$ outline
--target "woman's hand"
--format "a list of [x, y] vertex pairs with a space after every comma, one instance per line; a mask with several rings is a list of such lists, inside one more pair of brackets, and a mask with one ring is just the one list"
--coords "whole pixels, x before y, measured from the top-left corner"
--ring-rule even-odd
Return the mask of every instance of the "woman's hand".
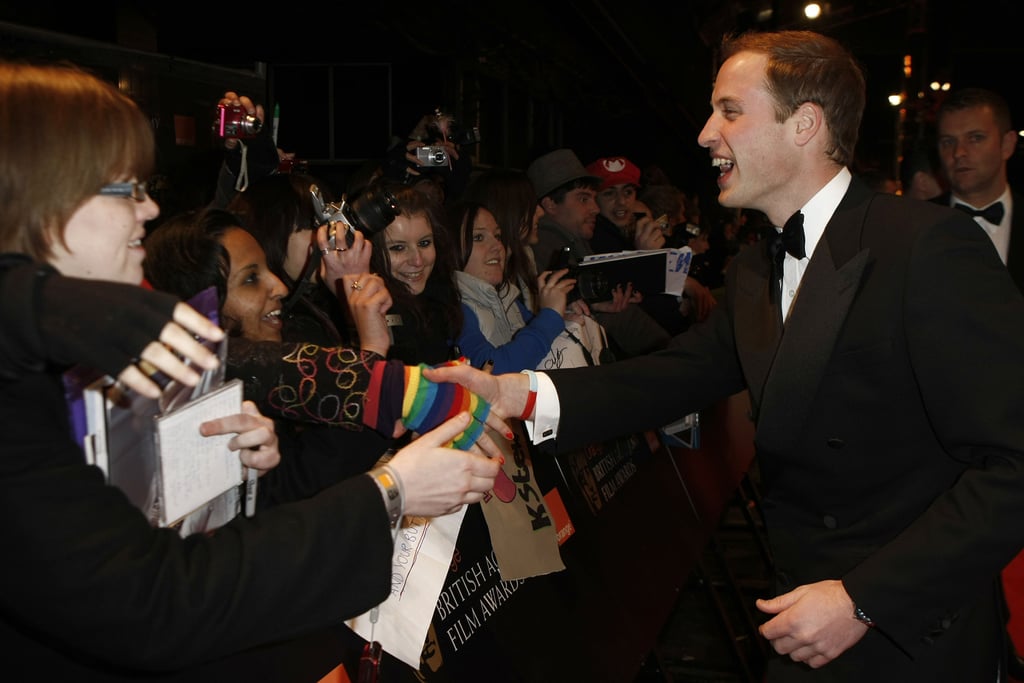
[[543, 271], [538, 277], [538, 284], [539, 304], [541, 308], [551, 308], [561, 315], [565, 315], [568, 294], [576, 283], [576, 279], [567, 277], [568, 268], [555, 271]]
[[612, 290], [612, 299], [608, 301], [600, 302], [595, 303], [591, 306], [592, 310], [605, 313], [615, 313], [620, 312], [631, 304], [642, 302], [642, 296], [640, 292], [633, 290], [632, 283], [628, 283], [624, 289], [621, 285], [616, 285]]
[[382, 356], [386, 356], [391, 344], [391, 338], [386, 322], [386, 313], [392, 306], [392, 298], [382, 278], [378, 275], [367, 272], [356, 274], [346, 274], [341, 278], [342, 288], [349, 313], [356, 327], [361, 349], [375, 352]]
[[[344, 275], [359, 274], [369, 272], [369, 266], [372, 253], [372, 245], [359, 230], [351, 229], [343, 222], [337, 222], [319, 227], [316, 233], [316, 243], [322, 254], [319, 277], [339, 298], [347, 292], [343, 287], [339, 289], [339, 284]], [[331, 229], [337, 229], [334, 248], [330, 247], [328, 236]], [[347, 243], [351, 239], [351, 246]]]
[[519, 419], [526, 407], [530, 386], [529, 377], [523, 373], [509, 373], [494, 375], [474, 368], [467, 364], [455, 364], [423, 369], [423, 376], [432, 382], [448, 382], [460, 384], [487, 401], [492, 406], [485, 423], [500, 434], [511, 435], [510, 429], [501, 420], [510, 418]]

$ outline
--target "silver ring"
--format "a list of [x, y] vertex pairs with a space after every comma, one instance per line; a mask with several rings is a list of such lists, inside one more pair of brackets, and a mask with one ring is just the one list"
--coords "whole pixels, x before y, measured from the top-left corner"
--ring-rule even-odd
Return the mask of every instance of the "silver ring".
[[336, 250], [338, 252], [342, 252], [347, 251], [347, 247], [336, 247], [335, 251]]
[[324, 256], [329, 254], [331, 250], [329, 248], [325, 248], [321, 250]]
[[361, 291], [363, 288], [363, 286], [358, 280], [353, 282], [350, 286], [352, 290]]

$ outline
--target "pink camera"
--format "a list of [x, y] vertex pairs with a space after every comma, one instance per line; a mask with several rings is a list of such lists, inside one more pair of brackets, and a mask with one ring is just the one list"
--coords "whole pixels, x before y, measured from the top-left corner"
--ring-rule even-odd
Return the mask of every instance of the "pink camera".
[[221, 138], [252, 138], [259, 134], [262, 128], [262, 121], [254, 116], [248, 114], [244, 107], [218, 104], [216, 115], [213, 125], [214, 132]]

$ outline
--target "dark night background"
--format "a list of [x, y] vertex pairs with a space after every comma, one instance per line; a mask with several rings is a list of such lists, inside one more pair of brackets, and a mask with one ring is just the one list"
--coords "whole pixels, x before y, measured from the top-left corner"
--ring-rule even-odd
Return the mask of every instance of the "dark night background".
[[[1024, 112], [1024, 100], [1011, 73], [1022, 53], [1019, 31], [1024, 5], [1010, 0], [952, 1], [832, 0], [816, 22], [802, 18], [802, 3], [788, 0], [696, 0], [688, 2], [582, 0], [481, 3], [442, 1], [429, 3], [400, 1], [387, 3], [339, 3], [323, 7], [309, 3], [277, 3], [264, 10], [241, 3], [119, 3], [71, 5], [59, 11], [43, 4], [0, 2], [0, 56], [62, 58], [89, 63], [124, 81], [126, 72], [160, 74], [159, 86], [137, 75], [128, 90], [156, 117], [207, 110], [228, 87], [281, 105], [279, 146], [309, 160], [315, 172], [349, 174], [363, 161], [383, 153], [392, 134], [404, 137], [420, 117], [440, 106], [464, 122], [479, 124], [482, 137], [475, 163], [523, 168], [536, 154], [557, 146], [572, 147], [585, 163], [601, 156], [623, 154], [642, 166], [659, 164], [679, 187], [714, 197], [714, 174], [695, 139], [707, 115], [716, 47], [724, 32], [750, 29], [811, 28], [836, 37], [853, 50], [868, 72], [868, 104], [858, 150], [858, 167], [877, 167], [895, 174], [915, 145], [930, 146], [928, 122], [939, 99], [926, 86], [932, 80], [997, 89], [1009, 99], [1017, 120]], [[909, 95], [903, 117], [885, 98], [903, 90]], [[164, 155], [168, 163], [189, 163], [178, 149]], [[910, 78], [903, 75], [904, 54], [913, 57]], [[164, 61], [148, 64], [145, 55], [159, 55]], [[118, 50], [99, 58], [109, 46]]]

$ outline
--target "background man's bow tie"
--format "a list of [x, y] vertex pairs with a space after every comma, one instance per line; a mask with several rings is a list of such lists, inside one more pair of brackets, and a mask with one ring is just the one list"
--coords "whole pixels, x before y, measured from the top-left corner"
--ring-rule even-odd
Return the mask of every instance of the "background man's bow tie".
[[978, 210], [961, 203], [956, 203], [954, 207], [959, 210], [972, 216], [980, 216], [993, 225], [1000, 225], [1005, 211], [1003, 203], [998, 201], [985, 208]]

